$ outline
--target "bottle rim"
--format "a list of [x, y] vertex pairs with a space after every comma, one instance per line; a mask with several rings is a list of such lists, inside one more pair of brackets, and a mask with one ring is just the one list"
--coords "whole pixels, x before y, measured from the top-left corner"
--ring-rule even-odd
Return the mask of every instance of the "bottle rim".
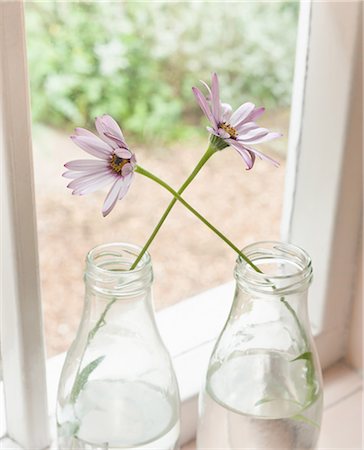
[[[113, 274], [117, 273], [117, 271], [102, 267], [96, 263], [97, 259], [108, 255], [114, 257], [118, 257], [125, 256], [119, 251], [123, 251], [125, 255], [129, 255], [135, 258], [130, 261], [131, 265], [140, 253], [142, 249], [139, 245], [123, 242], [112, 242], [110, 243], [100, 244], [89, 251], [86, 256], [86, 262], [91, 266], [102, 273], [109, 273]], [[137, 273], [143, 270], [147, 266], [151, 263], [151, 258], [149, 253], [145, 252], [143, 256], [139, 262], [136, 268], [132, 270], [128, 269], [123, 269], [122, 273]]]
[[262, 264], [269, 265], [270, 269], [281, 270], [284, 266], [286, 273], [273, 273], [262, 270], [262, 273], [255, 271], [240, 255], [237, 259], [234, 274], [235, 278], [245, 289], [271, 295], [294, 293], [307, 289], [312, 280], [312, 262], [310, 257], [306, 251], [299, 247], [290, 243], [278, 241], [261, 241], [249, 245], [241, 250], [259, 269]]
[[130, 268], [142, 249], [139, 245], [123, 242], [112, 242], [99, 245], [90, 250], [86, 257], [86, 262], [85, 279], [91, 288], [106, 295], [125, 295], [146, 289], [150, 285], [153, 280], [153, 274], [150, 254], [146, 252], [138, 263], [137, 267], [131, 271]]

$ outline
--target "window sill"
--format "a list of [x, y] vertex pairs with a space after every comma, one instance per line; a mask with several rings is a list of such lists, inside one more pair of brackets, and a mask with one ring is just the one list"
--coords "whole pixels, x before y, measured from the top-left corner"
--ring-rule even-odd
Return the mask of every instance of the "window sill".
[[[197, 397], [213, 345], [227, 318], [233, 297], [234, 283], [230, 282], [191, 298], [157, 313], [158, 326], [162, 337], [168, 348], [173, 360], [179, 384], [182, 404], [181, 413], [182, 422], [181, 443], [183, 445], [195, 438], [198, 414], [197, 409]], [[319, 448], [341, 448], [347, 450], [361, 447], [348, 447], [349, 443], [359, 442], [360, 425], [354, 432], [348, 425], [345, 429], [335, 427], [335, 423], [346, 423], [341, 418], [342, 414], [351, 426], [355, 426], [355, 418], [360, 417], [360, 404], [362, 381], [358, 374], [343, 364], [339, 363], [325, 372], [325, 411], [323, 429]], [[47, 363], [47, 377], [49, 410], [52, 417], [51, 424], [54, 432], [54, 413], [56, 402], [57, 388], [60, 372], [63, 365], [65, 353], [49, 359]], [[335, 442], [335, 446], [344, 441], [339, 437], [348, 433], [351, 440], [341, 447], [336, 447], [328, 443]], [[13, 448], [1, 442], [4, 449]], [[185, 450], [194, 449], [187, 446]]]

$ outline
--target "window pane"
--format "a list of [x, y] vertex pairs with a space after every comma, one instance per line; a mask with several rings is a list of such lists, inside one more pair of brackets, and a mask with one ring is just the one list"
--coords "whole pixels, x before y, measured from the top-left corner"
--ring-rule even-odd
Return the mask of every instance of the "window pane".
[[[202, 79], [209, 82], [211, 73], [215, 71], [219, 73], [222, 99], [236, 108], [247, 100], [269, 109], [259, 120], [262, 126], [283, 132], [283, 138], [258, 147], [282, 163], [278, 170], [267, 162], [258, 160], [253, 170], [247, 172], [239, 155], [230, 147], [213, 156], [184, 197], [239, 247], [254, 241], [279, 238], [290, 100], [293, 70], [298, 4], [293, 2], [256, 3], [95, 3], [27, 2], [28, 52], [31, 78], [37, 207], [42, 288], [49, 355], [63, 351], [69, 346], [78, 324], [83, 305], [83, 269], [85, 254], [97, 244], [113, 241], [127, 241], [143, 245], [171, 198], [157, 186], [137, 175], [129, 192], [108, 217], [102, 218], [101, 211], [105, 190], [83, 197], [72, 196], [66, 189], [67, 180], [61, 177], [64, 162], [88, 157], [68, 139], [75, 125], [93, 130], [93, 117], [106, 113], [112, 114], [121, 125], [131, 148], [136, 152], [138, 163], [178, 188], [195, 166], [207, 145], [207, 123], [193, 97], [191, 87]], [[177, 204], [151, 248], [155, 276], [154, 290], [156, 309], [162, 308], [231, 279], [236, 254], [181, 206]]]

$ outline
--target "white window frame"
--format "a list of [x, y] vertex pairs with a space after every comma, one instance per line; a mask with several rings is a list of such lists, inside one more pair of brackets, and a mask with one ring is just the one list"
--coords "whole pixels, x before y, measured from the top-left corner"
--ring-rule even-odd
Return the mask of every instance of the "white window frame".
[[44, 349], [38, 265], [38, 253], [31, 140], [31, 127], [24, 25], [23, 5], [20, 1], [0, 3], [0, 95], [1, 199], [1, 346], [7, 432], [18, 444], [27, 449], [47, 447], [50, 442], [46, 389], [45, 353]]
[[[294, 89], [292, 105], [286, 191], [282, 227], [282, 238], [305, 248], [312, 257], [316, 277], [310, 292], [310, 309], [317, 320], [313, 323], [322, 364], [324, 368], [344, 356], [347, 321], [349, 316], [357, 248], [359, 240], [362, 208], [361, 183], [360, 124], [354, 122], [349, 111], [358, 105], [352, 85], [359, 64], [357, 54], [360, 38], [361, 2], [315, 2], [303, 1], [301, 5], [298, 35]], [[10, 250], [5, 255], [10, 263], [8, 276], [13, 290], [12, 301], [3, 302], [3, 313], [13, 321], [6, 319], [2, 334], [2, 346], [6, 395], [15, 398], [14, 389], [24, 393], [23, 403], [12, 406], [8, 401], [7, 412], [9, 435], [25, 448], [45, 448], [49, 441], [44, 383], [44, 348], [42, 338], [39, 287], [36, 258], [36, 239], [31, 172], [31, 155], [24, 28], [21, 2], [0, 4], [2, 56], [6, 64], [2, 64], [2, 85], [8, 95], [1, 95], [1, 104], [3, 140], [8, 156], [5, 174], [9, 177], [7, 198], [12, 200], [5, 205], [9, 210], [8, 230], [4, 229]], [[228, 314], [234, 287], [232, 281], [160, 312], [157, 318], [162, 335], [172, 355], [180, 385], [182, 402], [182, 444], [195, 436], [197, 420], [197, 396], [212, 346]], [[48, 361], [48, 395], [50, 410], [54, 410], [56, 387], [64, 355], [60, 355]], [[22, 159], [22, 172], [26, 167], [26, 177], [20, 177], [16, 149], [21, 147], [27, 149]], [[19, 408], [26, 425], [10, 428], [12, 418]], [[31, 422], [30, 411], [38, 427], [37, 437], [24, 433]], [[21, 367], [26, 367], [26, 373], [37, 373], [37, 381], [19, 377]], [[34, 270], [25, 272], [21, 262], [29, 254]], [[30, 297], [21, 295], [27, 281], [33, 293]], [[19, 118], [14, 108], [22, 110], [22, 132], [19, 132]], [[26, 319], [30, 307], [32, 311], [33, 328]], [[16, 339], [17, 347], [11, 347], [12, 336]]]

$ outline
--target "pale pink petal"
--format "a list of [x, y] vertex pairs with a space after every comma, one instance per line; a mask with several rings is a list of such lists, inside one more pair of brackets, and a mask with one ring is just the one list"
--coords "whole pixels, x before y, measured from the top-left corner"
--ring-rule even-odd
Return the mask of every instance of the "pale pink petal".
[[84, 136], [95, 137], [93, 138], [100, 139], [95, 134], [88, 130], [80, 127], [76, 127], [78, 128], [75, 128], [75, 134], [79, 136]]
[[261, 159], [267, 160], [268, 161], [272, 163], [275, 167], [279, 167], [280, 166], [279, 162], [261, 152], [253, 148], [249, 147], [246, 146], [245, 148], [256, 155]]
[[101, 117], [102, 122], [107, 129], [115, 136], [120, 138], [125, 143], [125, 139], [120, 127], [119, 126], [115, 120], [109, 115], [106, 114]]
[[192, 90], [200, 107], [204, 113], [215, 129], [217, 128], [217, 124], [215, 119], [211, 111], [207, 101], [206, 99], [198, 88], [194, 87], [193, 86]]
[[96, 128], [101, 138], [115, 149], [121, 146], [126, 147], [125, 139], [122, 132], [120, 128], [116, 122], [111, 116], [107, 115], [103, 115], [96, 118], [95, 123]]
[[131, 154], [133, 155], [130, 157], [130, 161], [134, 166], [137, 162], [136, 159], [135, 154]]
[[85, 151], [90, 154], [98, 158], [106, 160], [110, 159], [111, 154], [113, 149], [108, 145], [96, 137], [72, 135], [71, 138], [75, 143], [77, 145]]
[[244, 132], [244, 133], [239, 132], [238, 138], [237, 139], [242, 142], [250, 142], [250, 140], [260, 138], [266, 136], [269, 132], [269, 130], [265, 128], [254, 126], [256, 127], [253, 127], [249, 130]]
[[124, 197], [128, 190], [130, 186], [134, 176], [134, 173], [131, 173], [125, 177], [124, 178], [124, 183], [122, 187], [119, 192], [118, 199], [120, 200]]
[[100, 189], [109, 184], [118, 178], [117, 174], [113, 175], [111, 173], [109, 177], [100, 178], [96, 180], [89, 182], [88, 184], [78, 188], [73, 191], [73, 195], [84, 195], [89, 194], [96, 191], [96, 190]]
[[230, 124], [235, 128], [242, 124], [253, 110], [254, 110], [255, 106], [252, 102], [247, 102], [240, 106], [232, 115], [230, 119]]
[[103, 140], [98, 136], [88, 130], [83, 128], [78, 127], [76, 128], [75, 129], [75, 135], [80, 136], [87, 136], [92, 138], [96, 140], [99, 144], [99, 145], [103, 146], [105, 141], [109, 146], [110, 144], [110, 143]]
[[223, 139], [225, 139], [230, 138], [230, 134], [228, 132], [221, 128], [219, 128], [218, 131], [218, 135]]
[[247, 170], [249, 170], [253, 167], [255, 159], [255, 157], [253, 158], [248, 150], [244, 148], [244, 146], [238, 142], [232, 139], [228, 139], [230, 140], [225, 140], [238, 152], [245, 162], [247, 167]]
[[221, 122], [220, 111], [220, 103], [219, 86], [218, 77], [216, 73], [213, 73], [212, 77], [211, 90], [212, 97], [211, 98], [212, 106], [212, 110], [216, 123], [220, 123]]
[[128, 163], [126, 163], [122, 168], [122, 172], [121, 170], [122, 176], [126, 177], [128, 175], [132, 172], [133, 172], [134, 169], [132, 164]]
[[240, 140], [242, 143], [252, 144], [256, 144], [266, 142], [280, 137], [283, 135], [280, 133], [273, 132], [269, 132], [265, 134], [260, 136], [254, 137], [250, 139], [246, 139], [244, 138]]
[[104, 168], [108, 167], [109, 163], [109, 162], [102, 160], [76, 160], [68, 162], [64, 165], [64, 166], [69, 169], [79, 171], [85, 171], [95, 169]]
[[243, 138], [245, 134], [254, 130], [260, 129], [262, 127], [258, 126], [255, 122], [243, 122], [242, 124], [235, 128], [241, 138]]
[[263, 107], [260, 107], [256, 108], [250, 113], [246, 119], [246, 122], [252, 122], [258, 118], [265, 112], [265, 108]]
[[246, 148], [246, 150], [250, 156], [251, 160], [251, 166], [246, 169], [249, 170], [254, 166], [254, 165], [256, 158], [256, 157], [255, 153], [251, 151]]
[[112, 171], [107, 168], [100, 168], [98, 169], [91, 169], [87, 171], [77, 171], [71, 170], [67, 171], [62, 175], [66, 178], [74, 179], [88, 176], [101, 174], [104, 173], [111, 173]]
[[205, 86], [207, 90], [209, 95], [208, 100], [211, 101], [212, 97], [211, 89], [210, 88], [207, 83], [202, 80], [199, 81]]
[[125, 149], [117, 148], [114, 153], [120, 158], [127, 159], [131, 159], [132, 155], [132, 154], [129, 150]]
[[74, 179], [79, 177], [80, 175], [80, 173], [79, 172], [71, 171], [67, 171], [63, 173], [62, 176], [68, 179]]
[[215, 135], [216, 136], [220, 137], [219, 133], [211, 127], [207, 126], [206, 128], [210, 133]]
[[221, 122], [230, 122], [230, 120], [232, 112], [232, 108], [229, 104], [225, 103], [222, 103], [221, 106]]
[[106, 177], [112, 178], [116, 173], [112, 171], [108, 172], [102, 171], [100, 172], [92, 173], [88, 173], [76, 179], [75, 179], [67, 185], [68, 188], [73, 189], [77, 189], [86, 186], [92, 182], [96, 181], [103, 178], [108, 178]]
[[124, 181], [125, 180], [121, 177], [115, 181], [105, 199], [104, 204], [102, 209], [102, 213], [104, 217], [108, 215], [114, 207], [118, 199], [119, 195], [119, 193], [123, 185]]
[[126, 143], [117, 136], [116, 136], [106, 128], [104, 129], [106, 130], [104, 134], [105, 138], [107, 138], [116, 145], [117, 145], [117, 148], [121, 148], [128, 149], [128, 147]]

